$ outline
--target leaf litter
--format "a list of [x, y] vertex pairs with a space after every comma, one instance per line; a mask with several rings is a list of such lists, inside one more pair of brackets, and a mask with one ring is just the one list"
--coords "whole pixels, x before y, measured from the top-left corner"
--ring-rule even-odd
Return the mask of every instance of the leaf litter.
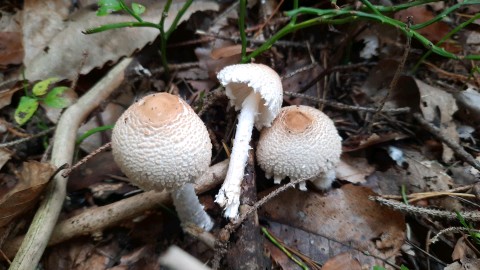
[[[474, 61], [456, 61], [436, 56], [428, 58], [415, 75], [409, 72], [426, 50], [413, 41], [403, 72], [393, 89], [389, 89], [400, 64], [406, 41], [402, 33], [385, 24], [360, 21], [356, 24], [312, 27], [300, 30], [279, 40], [267, 51], [255, 58], [255, 62], [266, 63], [284, 76], [283, 85], [286, 92], [306, 94], [308, 98], [286, 95], [283, 105], [300, 104], [319, 107], [334, 120], [343, 138], [343, 159], [336, 169], [337, 179], [332, 189], [326, 192], [310, 189], [305, 192], [291, 189], [279, 194], [260, 208], [257, 214], [261, 225], [267, 228], [283, 246], [295, 251], [295, 257], [315, 268], [323, 265], [323, 269], [371, 269], [374, 265], [390, 269], [404, 264], [413, 269], [425, 269], [428, 262], [438, 269], [460, 269], [477, 265], [479, 260], [473, 236], [456, 232], [445, 234], [440, 244], [428, 244], [429, 237], [444, 229], [462, 225], [458, 222], [427, 218], [420, 213], [402, 214], [368, 199], [377, 196], [409, 201], [412, 205], [449, 211], [471, 211], [478, 204], [475, 187], [457, 192], [463, 186], [469, 187], [478, 181], [478, 170], [442, 140], [434, 137], [409, 114], [382, 112], [375, 119], [367, 109], [378, 108], [385, 98], [384, 110], [408, 108], [411, 113], [418, 113], [435, 127], [442, 136], [461, 146], [478, 162], [479, 94], [478, 67]], [[24, 94], [20, 65], [24, 64], [27, 89], [34, 91], [35, 82], [57, 77], [61, 86], [78, 79], [76, 87], [61, 92], [73, 103], [103, 76], [109, 67], [124, 57], [136, 57], [135, 67], [126, 71], [123, 86], [90, 116], [76, 133], [79, 137], [92, 129], [112, 124], [127, 106], [150, 91], [166, 91], [180, 95], [201, 111], [214, 145], [217, 162], [226, 157], [236, 119], [221, 91], [217, 90], [216, 72], [223, 67], [241, 61], [241, 47], [237, 25], [238, 15], [234, 2], [195, 1], [182, 18], [183, 22], [173, 34], [167, 49], [171, 72], [169, 78], [161, 67], [158, 54], [159, 30], [144, 28], [124, 28], [86, 36], [81, 31], [107, 23], [129, 21], [134, 19], [122, 12], [96, 17], [96, 1], [25, 1], [15, 9], [1, 6], [0, 41], [0, 95], [1, 119], [7, 123], [0, 133], [3, 142], [29, 137], [54, 124], [63, 111], [43, 102], [22, 127], [13, 125], [14, 113]], [[171, 245], [179, 246], [203, 262], [211, 261], [219, 250], [212, 250], [194, 237], [183, 234], [171, 206], [167, 204], [160, 209], [151, 209], [116, 225], [48, 248], [41, 262], [46, 269], [151, 269], [160, 267], [156, 258]], [[22, 225], [31, 220], [33, 210], [54, 170], [45, 163], [34, 162], [48, 156], [49, 134], [6, 148], [0, 147], [0, 176], [1, 181], [0, 213], [6, 246], [26, 232]], [[114, 163], [110, 152], [104, 152], [91, 159], [71, 175], [68, 184], [68, 198], [59, 221], [101, 206], [108, 206], [138, 193], [138, 189], [129, 185]], [[287, 22], [282, 12], [293, 9], [290, 3], [279, 1], [250, 1], [247, 17], [247, 53], [253, 52]], [[435, 44], [467, 16], [475, 16], [480, 10], [472, 5], [465, 5], [461, 13], [449, 14], [446, 18], [417, 31]], [[464, 55], [478, 53], [478, 23], [474, 22], [442, 45], [448, 51]], [[413, 15], [413, 26], [431, 19], [449, 7], [449, 3], [437, 2], [396, 12], [392, 17], [403, 21]], [[274, 269], [296, 269], [299, 265], [267, 239], [256, 239], [265, 246]], [[75, 152], [75, 161], [109, 141], [109, 131], [101, 131], [87, 138]], [[228, 222], [221, 219], [221, 209], [213, 203], [217, 188], [211, 188], [200, 199], [221, 227]], [[137, 1], [147, 7], [143, 19], [158, 22], [165, 1]], [[262, 196], [273, 191], [271, 183], [257, 167], [257, 189]], [[169, 14], [176, 14], [184, 1], [173, 1]], [[208, 236], [211, 240], [222, 236], [218, 227]], [[352, 106], [348, 110], [328, 102]], [[171, 25], [174, 16], [167, 16], [166, 25]], [[240, 252], [233, 258], [241, 261], [244, 254]], [[322, 8], [329, 9], [329, 5], [318, 3]], [[226, 259], [222, 266], [228, 268]]]

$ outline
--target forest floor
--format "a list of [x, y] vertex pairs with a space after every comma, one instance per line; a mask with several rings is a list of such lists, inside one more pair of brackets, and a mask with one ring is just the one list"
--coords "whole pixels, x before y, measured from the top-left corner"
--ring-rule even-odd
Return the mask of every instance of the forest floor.
[[[480, 269], [480, 246], [479, 215], [480, 138], [480, 1], [460, 1], [299, 1], [269, 0], [251, 0], [243, 10], [243, 1], [195, 1], [184, 11], [185, 1], [158, 1], [78, 0], [22, 1], [6, 0], [0, 6], [0, 269], [122, 269], [223, 269]], [[250, 153], [242, 185], [241, 216], [235, 220], [226, 219], [215, 198], [225, 177], [238, 115], [215, 76], [223, 67], [242, 62], [262, 63], [274, 69], [281, 78], [283, 86], [283, 106], [304, 105], [318, 108], [332, 119], [342, 139], [342, 159], [335, 168], [336, 178], [331, 189], [322, 192], [307, 182], [307, 191], [300, 191], [285, 178], [280, 186], [269, 180], [254, 158], [260, 132], [254, 128]], [[206, 233], [196, 226], [182, 227], [167, 192], [144, 192], [132, 185], [116, 165], [109, 147], [113, 126], [125, 109], [145, 95], [157, 92], [168, 92], [186, 100], [206, 125], [213, 145], [211, 167], [196, 183], [200, 201], [215, 223], [213, 230]], [[145, 26], [148, 21], [160, 28], [161, 32], [153, 27], [127, 27], [116, 29], [122, 22], [133, 22], [129, 26]], [[199, 266], [184, 265], [190, 259]], [[175, 252], [173, 263], [168, 251]]]

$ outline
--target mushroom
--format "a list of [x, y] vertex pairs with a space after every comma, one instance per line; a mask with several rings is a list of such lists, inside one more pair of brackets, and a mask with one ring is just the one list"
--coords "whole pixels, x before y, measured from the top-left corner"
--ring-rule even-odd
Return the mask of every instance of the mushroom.
[[259, 130], [270, 125], [280, 110], [283, 99], [283, 92], [281, 80], [278, 74], [272, 69], [267, 66], [260, 64], [239, 64], [225, 67], [218, 73], [217, 77], [226, 90], [226, 95], [230, 99], [230, 103], [237, 110], [241, 110], [238, 118], [238, 122], [228, 169], [225, 181], [216, 197], [216, 202], [225, 209], [225, 216], [229, 218], [235, 218], [238, 214], [238, 210], [240, 203], [240, 197], [241, 185], [248, 156], [249, 144], [252, 134], [253, 124]]
[[[256, 152], [257, 160], [260, 166], [265, 171], [267, 179], [273, 176], [275, 184], [280, 184], [281, 180], [287, 176], [293, 181], [303, 179], [307, 179], [313, 182], [316, 187], [320, 189], [328, 189], [335, 178], [335, 172], [334, 167], [339, 162], [341, 153], [341, 138], [331, 119], [326, 115], [317, 109], [307, 106], [290, 106], [282, 108], [278, 116], [274, 121], [271, 127], [264, 129], [261, 133]], [[305, 181], [299, 184], [299, 190], [306, 190]]]
[[213, 226], [213, 222], [200, 203], [195, 193], [193, 182], [207, 170], [210, 163], [212, 145], [205, 125], [188, 104], [178, 97], [167, 93], [159, 93], [146, 96], [129, 107], [118, 119], [113, 130], [112, 139], [112, 150], [115, 161], [123, 172], [133, 184], [145, 190], [154, 190], [159, 191], [166, 189], [171, 192], [173, 201], [182, 225], [192, 223], [206, 230], [210, 230]]

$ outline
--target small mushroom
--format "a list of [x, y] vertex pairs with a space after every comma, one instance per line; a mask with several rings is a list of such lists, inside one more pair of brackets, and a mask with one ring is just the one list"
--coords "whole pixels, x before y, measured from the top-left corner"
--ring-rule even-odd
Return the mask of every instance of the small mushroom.
[[[317, 109], [307, 106], [290, 106], [282, 108], [278, 116], [274, 121], [271, 127], [262, 130], [256, 152], [257, 160], [260, 166], [266, 173], [267, 178], [274, 177], [274, 183], [279, 184], [284, 177], [289, 177], [292, 181], [302, 179], [307, 179], [313, 182], [316, 187], [320, 189], [326, 189], [330, 187], [335, 177], [335, 172], [334, 167], [339, 162], [341, 153], [341, 138], [331, 119], [326, 115]], [[305, 181], [298, 186], [302, 190], [306, 190]]]
[[244, 170], [248, 157], [249, 143], [251, 139], [254, 124], [258, 130], [270, 126], [273, 120], [280, 110], [283, 99], [283, 92], [281, 80], [278, 74], [272, 69], [267, 66], [260, 64], [239, 64], [226, 67], [219, 72], [217, 76], [222, 85], [225, 86], [227, 96], [230, 100], [230, 104], [237, 110], [241, 110], [238, 119], [228, 171], [225, 181], [218, 194], [215, 201], [225, 209], [225, 216], [229, 218], [235, 218], [238, 214], [238, 210], [240, 203], [241, 184], [244, 174]]
[[200, 203], [195, 193], [193, 182], [207, 170], [210, 163], [212, 145], [205, 125], [188, 104], [178, 97], [167, 93], [159, 93], [146, 96], [129, 107], [118, 119], [113, 130], [112, 139], [112, 150], [115, 161], [123, 172], [133, 184], [145, 190], [154, 190], [159, 191], [166, 189], [171, 192], [173, 201], [179, 217], [183, 225], [192, 223], [209, 231], [213, 226], [213, 222]]

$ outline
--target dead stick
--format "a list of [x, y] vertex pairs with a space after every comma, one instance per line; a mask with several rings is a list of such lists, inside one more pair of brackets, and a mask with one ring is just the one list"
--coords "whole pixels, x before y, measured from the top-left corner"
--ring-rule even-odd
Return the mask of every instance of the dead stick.
[[467, 152], [464, 149], [460, 144], [447, 137], [442, 131], [426, 120], [422, 116], [420, 113], [414, 113], [413, 115], [416, 120], [429, 132], [435, 137], [440, 140], [453, 150], [461, 159], [468, 163], [473, 167], [478, 170], [480, 170], [480, 163]]
[[[157, 192], [151, 191], [136, 195], [131, 197], [102, 207], [92, 208], [86, 210], [80, 214], [60, 222], [55, 226], [54, 231], [47, 245], [52, 245], [57, 244], [78, 236], [91, 234], [92, 233], [117, 224], [123, 220], [137, 216], [148, 210], [155, 208], [160, 204], [165, 204], [169, 202], [170, 197], [168, 192]], [[224, 180], [228, 165], [228, 159], [210, 167], [208, 171], [200, 177], [197, 181], [196, 189], [197, 193], [205, 192], [220, 184]], [[14, 255], [23, 239], [23, 235], [12, 240], [4, 250], [5, 254], [10, 258]]]
[[[73, 156], [76, 136], [76, 132], [81, 123], [87, 118], [91, 111], [97, 107], [123, 82], [125, 68], [131, 63], [131, 58], [125, 58], [91, 89], [78, 100], [78, 102], [68, 108], [62, 115], [58, 123], [54, 138], [51, 163], [56, 166], [60, 166], [66, 163], [71, 164]], [[32, 270], [36, 268], [40, 260], [47, 245], [60, 213], [66, 194], [66, 185], [67, 179], [60, 175], [56, 175], [49, 185], [44, 198], [40, 205], [18, 252], [10, 267], [10, 270]]]

